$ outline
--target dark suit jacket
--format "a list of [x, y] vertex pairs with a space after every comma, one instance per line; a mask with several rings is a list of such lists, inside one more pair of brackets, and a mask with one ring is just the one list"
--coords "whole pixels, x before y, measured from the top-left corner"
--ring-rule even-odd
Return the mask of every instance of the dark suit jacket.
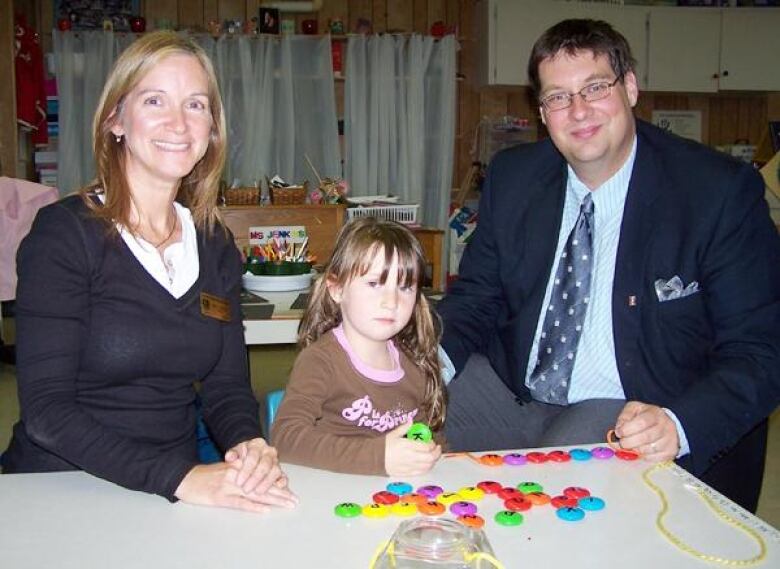
[[[637, 121], [637, 153], [624, 209], [613, 289], [613, 325], [618, 371], [627, 398], [670, 408], [682, 423], [693, 452], [680, 463], [700, 477], [773, 411], [780, 393], [780, 241], [765, 204], [763, 181], [753, 168], [703, 146], [666, 133], [642, 121]], [[499, 375], [520, 400], [531, 400], [524, 384], [528, 358], [552, 266], [561, 220], [567, 180], [566, 161], [549, 139], [500, 152], [491, 163], [480, 204], [478, 227], [460, 265], [460, 276], [438, 308], [444, 322], [443, 346], [459, 371], [473, 351], [484, 352]], [[655, 279], [670, 279], [677, 274], [685, 285], [697, 280], [701, 292], [682, 299], [659, 303], [654, 287]], [[763, 462], [763, 443], [758, 440], [749, 455]]]

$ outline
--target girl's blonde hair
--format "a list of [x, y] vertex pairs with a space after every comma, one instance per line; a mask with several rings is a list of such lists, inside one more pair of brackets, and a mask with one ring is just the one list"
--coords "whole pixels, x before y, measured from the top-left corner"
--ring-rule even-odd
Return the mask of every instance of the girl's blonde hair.
[[[190, 39], [169, 31], [157, 31], [143, 36], [131, 44], [116, 61], [106, 81], [93, 121], [93, 150], [97, 171], [95, 179], [79, 191], [85, 202], [95, 215], [107, 221], [112, 228], [115, 222], [130, 228], [131, 193], [127, 178], [125, 146], [123, 142], [118, 142], [111, 130], [120, 115], [127, 96], [150, 71], [164, 59], [172, 55], [188, 55], [196, 58], [207, 76], [209, 106], [212, 120], [210, 141], [205, 154], [189, 174], [180, 181], [176, 200], [190, 208], [196, 226], [211, 232], [220, 218], [217, 202], [219, 186], [226, 155], [226, 129], [223, 106], [214, 69], [206, 53]], [[98, 204], [89, 196], [100, 191], [106, 196], [104, 204]]]
[[404, 226], [394, 222], [369, 217], [355, 219], [344, 226], [338, 235], [335, 248], [322, 276], [313, 285], [307, 308], [299, 326], [298, 340], [302, 348], [311, 344], [324, 334], [341, 323], [342, 317], [339, 305], [332, 299], [327, 285], [343, 287], [354, 278], [367, 274], [377, 254], [383, 253], [384, 267], [380, 280], [385, 283], [394, 255], [398, 260], [398, 283], [406, 286], [416, 285], [417, 295], [414, 310], [409, 322], [394, 338], [399, 347], [423, 373], [426, 381], [425, 393], [421, 407], [422, 416], [427, 417], [431, 428], [437, 430], [443, 426], [446, 409], [446, 391], [441, 379], [438, 346], [440, 335], [440, 326], [425, 297], [421, 292], [426, 265], [421, 246], [413, 234]]

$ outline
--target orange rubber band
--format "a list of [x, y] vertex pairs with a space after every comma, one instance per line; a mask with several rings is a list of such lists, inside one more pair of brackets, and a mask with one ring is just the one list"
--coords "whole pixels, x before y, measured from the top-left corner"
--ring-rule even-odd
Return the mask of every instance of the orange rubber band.
[[641, 455], [638, 451], [631, 449], [625, 449], [620, 446], [614, 429], [607, 430], [606, 439], [607, 445], [614, 451], [620, 451], [626, 453], [634, 454], [636, 457], [640, 457]]

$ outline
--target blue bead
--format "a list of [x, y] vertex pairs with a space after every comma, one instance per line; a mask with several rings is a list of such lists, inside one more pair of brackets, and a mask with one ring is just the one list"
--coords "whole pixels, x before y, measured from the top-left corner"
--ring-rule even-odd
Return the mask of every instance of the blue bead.
[[605, 507], [605, 503], [603, 499], [597, 497], [591, 496], [587, 496], [579, 500], [579, 507], [585, 510], [593, 511], [597, 511], [602, 509]]
[[564, 507], [556, 510], [556, 515], [561, 519], [565, 521], [578, 521], [582, 520], [585, 516], [585, 512], [580, 508], [576, 508]]
[[568, 452], [573, 460], [582, 461], [590, 460], [593, 457], [590, 451], [585, 449], [577, 448], [572, 450]]

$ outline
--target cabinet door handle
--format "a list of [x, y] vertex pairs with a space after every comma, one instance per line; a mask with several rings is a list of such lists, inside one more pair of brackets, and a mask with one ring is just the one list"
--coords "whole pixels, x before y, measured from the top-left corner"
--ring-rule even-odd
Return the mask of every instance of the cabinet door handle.
[[725, 77], [729, 76], [729, 72], [728, 70], [724, 70], [722, 73], [722, 76]]
[[713, 73], [712, 77], [711, 78], [713, 79], [717, 79], [721, 76], [717, 73]]

